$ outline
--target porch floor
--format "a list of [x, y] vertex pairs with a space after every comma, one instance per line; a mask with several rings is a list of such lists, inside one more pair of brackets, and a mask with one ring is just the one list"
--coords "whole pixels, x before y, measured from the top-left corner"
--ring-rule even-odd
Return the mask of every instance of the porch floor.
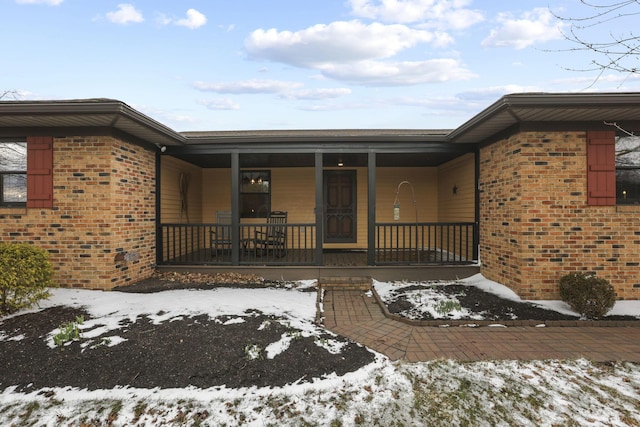
[[[433, 250], [415, 251], [391, 251], [379, 250], [376, 255], [375, 263], [379, 265], [388, 264], [427, 264], [431, 263], [440, 264], [471, 264], [444, 251]], [[262, 265], [266, 264], [290, 266], [305, 265], [315, 265], [315, 251], [310, 249], [290, 249], [280, 256], [276, 256], [272, 253], [262, 254], [254, 251], [241, 253], [240, 261], [241, 265]], [[230, 250], [219, 250], [212, 253], [208, 248], [200, 251], [185, 254], [170, 260], [166, 264], [177, 265], [188, 265], [192, 264], [205, 265], [227, 265], [232, 263]], [[367, 252], [363, 250], [324, 250], [323, 255], [323, 266], [328, 267], [346, 267], [367, 266]]]
[[194, 265], [187, 259], [174, 259], [171, 264], [156, 266], [159, 271], [197, 272], [204, 273], [232, 272], [248, 274], [255, 274], [270, 280], [300, 280], [336, 277], [370, 277], [374, 279], [383, 281], [396, 280], [453, 280], [470, 276], [479, 273], [480, 268], [478, 264], [472, 263], [446, 265], [436, 264], [417, 264], [409, 262], [403, 264], [367, 266], [367, 253], [363, 251], [324, 251], [324, 266], [294, 264], [292, 260], [297, 256], [294, 250], [288, 250], [286, 256], [278, 259], [279, 265], [262, 265], [255, 259], [255, 264], [231, 265], [231, 258], [226, 254], [220, 254], [216, 264], [202, 264]]

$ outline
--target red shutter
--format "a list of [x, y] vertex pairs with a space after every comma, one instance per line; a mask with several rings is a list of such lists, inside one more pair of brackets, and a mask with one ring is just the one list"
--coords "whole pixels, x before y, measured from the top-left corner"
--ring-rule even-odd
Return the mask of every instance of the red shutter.
[[615, 158], [615, 131], [589, 131], [587, 134], [587, 166], [588, 164], [587, 177], [588, 205], [594, 205], [608, 206], [616, 204], [616, 181]]
[[53, 137], [27, 137], [27, 208], [53, 208]]

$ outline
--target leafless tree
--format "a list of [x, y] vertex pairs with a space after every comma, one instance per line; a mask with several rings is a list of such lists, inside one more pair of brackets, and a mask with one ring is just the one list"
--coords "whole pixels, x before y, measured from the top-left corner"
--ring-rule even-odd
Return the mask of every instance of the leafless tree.
[[12, 99], [17, 100], [19, 97], [19, 92], [16, 90], [2, 90], [4, 91], [0, 91], [0, 100], [5, 99]]
[[[568, 24], [568, 29], [564, 34], [565, 38], [575, 46], [567, 50], [592, 52], [594, 58], [587, 67], [573, 71], [598, 71], [598, 75], [594, 80], [594, 84], [607, 71], [614, 71], [630, 75], [640, 73], [640, 38], [633, 30], [633, 19], [640, 15], [640, 0], [579, 0], [587, 12], [582, 17], [568, 17], [552, 11], [555, 17]], [[594, 29], [607, 30], [607, 35], [604, 40], [594, 40], [590, 39]]]

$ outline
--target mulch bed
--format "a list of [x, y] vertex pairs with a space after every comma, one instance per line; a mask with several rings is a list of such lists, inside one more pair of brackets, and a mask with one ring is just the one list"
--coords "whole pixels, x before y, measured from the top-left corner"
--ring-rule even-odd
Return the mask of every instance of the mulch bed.
[[[315, 343], [318, 338], [296, 336], [288, 349], [271, 360], [263, 356], [256, 359], [247, 358], [247, 345], [254, 345], [264, 349], [268, 344], [278, 341], [290, 328], [279, 323], [277, 318], [257, 312], [241, 316], [246, 322], [223, 325], [226, 315], [214, 320], [206, 315], [170, 320], [157, 325], [145, 317], [123, 324], [113, 333], [127, 340], [113, 346], [99, 345], [82, 349], [80, 340], [62, 347], [50, 348], [46, 343], [47, 335], [62, 324], [81, 316], [88, 320], [89, 314], [80, 309], [61, 306], [0, 320], [0, 336], [13, 337], [24, 335], [20, 340], [7, 339], [0, 341], [0, 390], [14, 385], [20, 391], [69, 386], [92, 390], [125, 386], [141, 388], [225, 387], [278, 386], [296, 382], [305, 382], [334, 373], [341, 375], [358, 369], [374, 361], [374, 354], [362, 346], [344, 338], [324, 333], [319, 339], [331, 339], [347, 343], [340, 354], [333, 354]], [[170, 275], [157, 275], [152, 278], [120, 291], [135, 292], [155, 292], [165, 290], [215, 286], [252, 287], [272, 285], [251, 277], [225, 277], [230, 283], [220, 284], [207, 275], [186, 276]], [[269, 327], [259, 328], [266, 321]]]

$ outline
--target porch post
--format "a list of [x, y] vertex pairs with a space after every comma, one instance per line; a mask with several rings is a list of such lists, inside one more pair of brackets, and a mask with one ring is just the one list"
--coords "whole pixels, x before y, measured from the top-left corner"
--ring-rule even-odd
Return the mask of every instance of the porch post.
[[231, 209], [232, 213], [231, 232], [232, 245], [231, 256], [232, 265], [239, 265], [240, 257], [240, 205], [239, 201], [240, 185], [240, 171], [239, 152], [235, 151], [231, 153]]
[[368, 156], [368, 196], [367, 200], [368, 210], [367, 237], [367, 265], [375, 265], [375, 248], [376, 242], [375, 235], [376, 229], [375, 225], [376, 221], [376, 153], [373, 151], [369, 151]]
[[315, 256], [315, 264], [319, 266], [323, 266], [323, 187], [323, 152], [315, 152], [315, 210], [316, 241]]
[[480, 194], [479, 190], [480, 174], [480, 149], [477, 145], [474, 152], [475, 160], [475, 224], [473, 236], [474, 241], [473, 244], [473, 257], [474, 261], [479, 261], [480, 253], [479, 254], [480, 236]]
[[161, 221], [161, 170], [161, 157], [160, 150], [156, 150], [155, 157], [155, 207], [156, 211], [155, 214], [156, 236], [156, 259], [155, 264], [160, 266], [163, 262], [162, 258], [164, 247], [163, 231]]

